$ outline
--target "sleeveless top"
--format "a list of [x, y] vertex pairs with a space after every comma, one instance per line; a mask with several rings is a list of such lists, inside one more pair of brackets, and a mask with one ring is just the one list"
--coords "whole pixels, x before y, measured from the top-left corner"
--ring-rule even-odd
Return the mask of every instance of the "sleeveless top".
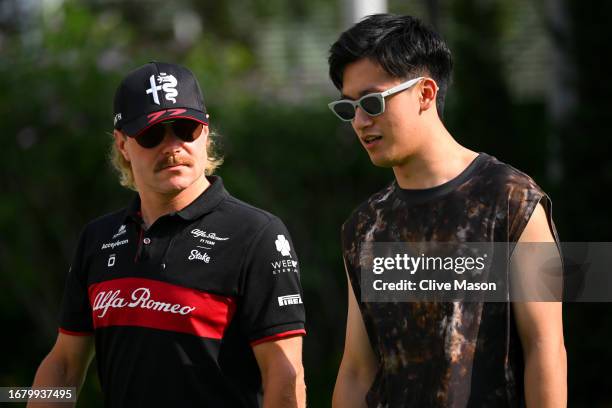
[[527, 175], [485, 153], [481, 153], [462, 173], [446, 183], [429, 189], [409, 190], [400, 188], [396, 181], [372, 196], [355, 210], [342, 227], [343, 255], [352, 287], [359, 306], [372, 348], [379, 361], [375, 379], [365, 399], [369, 407], [517, 407], [524, 406], [522, 349], [513, 317], [511, 303], [461, 302], [362, 302], [361, 297], [359, 255], [363, 242], [415, 242], [428, 241], [449, 242], [517, 242], [538, 203], [543, 203], [555, 240], [557, 236], [551, 217], [551, 201], [541, 188]]

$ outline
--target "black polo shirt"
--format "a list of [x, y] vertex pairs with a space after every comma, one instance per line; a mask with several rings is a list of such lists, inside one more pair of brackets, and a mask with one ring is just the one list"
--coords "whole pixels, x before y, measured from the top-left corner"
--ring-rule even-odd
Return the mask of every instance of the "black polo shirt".
[[261, 376], [251, 347], [260, 343], [305, 333], [298, 260], [287, 229], [277, 217], [240, 201], [228, 194], [219, 177], [210, 177], [211, 186], [184, 210], [162, 216], [145, 231], [140, 214], [140, 202], [137, 195], [128, 208], [97, 219], [88, 224], [82, 233], [66, 283], [61, 313], [60, 332], [73, 335], [95, 335], [97, 364], [106, 406], [117, 407], [164, 406], [197, 407], [259, 407], [261, 403]]

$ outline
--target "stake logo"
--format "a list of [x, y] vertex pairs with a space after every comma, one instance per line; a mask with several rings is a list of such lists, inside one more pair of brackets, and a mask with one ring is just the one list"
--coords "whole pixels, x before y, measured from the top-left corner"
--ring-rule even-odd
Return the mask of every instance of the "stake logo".
[[210, 261], [210, 257], [206, 252], [202, 254], [199, 250], [195, 249], [193, 249], [190, 254], [188, 258], [188, 260], [199, 260], [209, 264]]

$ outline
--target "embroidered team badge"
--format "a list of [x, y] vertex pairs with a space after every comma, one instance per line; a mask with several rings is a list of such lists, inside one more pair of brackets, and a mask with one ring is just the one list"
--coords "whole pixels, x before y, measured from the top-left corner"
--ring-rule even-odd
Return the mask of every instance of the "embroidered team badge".
[[159, 95], [159, 91], [163, 91], [166, 100], [176, 103], [176, 96], [178, 96], [178, 91], [176, 87], [178, 83], [177, 79], [172, 75], [167, 74], [162, 72], [155, 79], [155, 75], [151, 75], [149, 79], [150, 84], [150, 88], [146, 89], [146, 94], [151, 94], [153, 98], [153, 102], [158, 105], [160, 105]]

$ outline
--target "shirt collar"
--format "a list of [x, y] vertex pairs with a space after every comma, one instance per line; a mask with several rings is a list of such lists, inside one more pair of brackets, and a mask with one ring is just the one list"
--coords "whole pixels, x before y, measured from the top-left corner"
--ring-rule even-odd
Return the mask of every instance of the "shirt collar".
[[[179, 211], [171, 214], [175, 214], [185, 220], [194, 220], [211, 211], [229, 195], [223, 184], [222, 178], [218, 176], [206, 176], [210, 184], [206, 190], [186, 207]], [[137, 193], [132, 199], [128, 205], [125, 212], [124, 220], [132, 219], [139, 224], [142, 220], [140, 207], [141, 203], [139, 195]]]

